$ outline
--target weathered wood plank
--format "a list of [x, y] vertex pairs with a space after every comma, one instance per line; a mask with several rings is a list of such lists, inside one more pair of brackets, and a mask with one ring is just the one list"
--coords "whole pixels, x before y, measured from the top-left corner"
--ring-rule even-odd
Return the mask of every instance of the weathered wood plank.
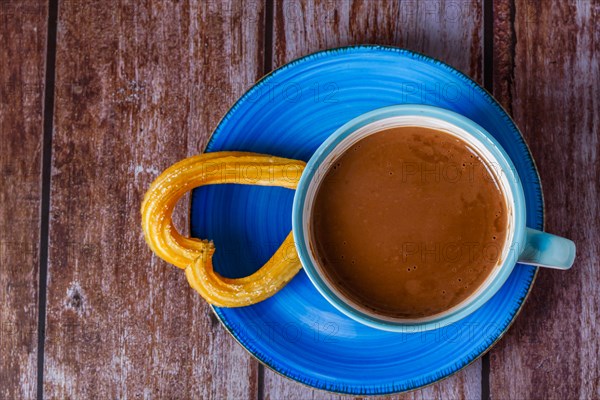
[[507, 43], [514, 48], [514, 77], [500, 84], [502, 100], [511, 106], [514, 118], [526, 137], [539, 168], [544, 190], [546, 210], [546, 230], [574, 239], [579, 249], [573, 270], [565, 272], [541, 269], [526, 305], [511, 330], [490, 355], [490, 390], [492, 399], [574, 399], [600, 398], [600, 339], [598, 335], [600, 304], [599, 269], [600, 245], [597, 236], [600, 226], [600, 102], [598, 96], [600, 87], [600, 2], [583, 0], [566, 2], [556, 1], [549, 2], [517, 1], [513, 13], [515, 19], [514, 34]]
[[37, 387], [37, 320], [40, 223], [41, 173], [42, 165], [44, 88], [47, 29], [47, 5], [45, 1], [20, 3], [15, 1], [0, 1], [0, 174], [1, 178], [0, 191], [0, 355], [0, 399], [35, 398]]
[[513, 0], [498, 0], [493, 3], [493, 70], [492, 74], [493, 78], [493, 85], [492, 92], [496, 100], [512, 115], [512, 94], [514, 78], [514, 52], [515, 48], [514, 35], [514, 11]]
[[[481, 82], [483, 77], [482, 24], [482, 9], [480, 1], [437, 1], [429, 2], [413, 1], [405, 2], [377, 0], [373, 1], [342, 0], [338, 1], [302, 1], [285, 0], [275, 2], [275, 7], [273, 63], [275, 67], [312, 52], [329, 48], [357, 44], [373, 43], [398, 46], [421, 52], [447, 62]], [[399, 398], [481, 399], [481, 361], [476, 362], [447, 380]], [[265, 368], [264, 379], [264, 399], [300, 398], [304, 399], [331, 398], [339, 397], [294, 383]]]
[[[256, 398], [258, 365], [217, 322], [206, 303], [190, 289], [182, 272], [152, 256], [142, 237], [139, 208], [145, 191], [160, 171], [183, 157], [200, 152], [219, 119], [248, 86], [261, 77], [263, 61], [262, 1], [244, 6], [238, 1], [207, 1], [173, 2], [157, 1], [83, 2], [60, 1], [58, 29], [55, 131], [53, 145], [46, 351], [44, 373], [44, 394], [48, 398]], [[185, 226], [186, 211], [177, 217], [178, 226]]]
[[447, 62], [481, 83], [483, 75], [482, 29], [482, 9], [481, 2], [472, 0], [456, 1], [411, 1], [401, 2], [389, 0], [362, 1], [358, 0], [309, 0], [300, 2], [292, 0], [275, 1], [274, 46], [274, 66], [277, 67], [298, 57], [320, 50], [336, 47], [358, 44], [376, 44], [397, 46], [420, 52]]

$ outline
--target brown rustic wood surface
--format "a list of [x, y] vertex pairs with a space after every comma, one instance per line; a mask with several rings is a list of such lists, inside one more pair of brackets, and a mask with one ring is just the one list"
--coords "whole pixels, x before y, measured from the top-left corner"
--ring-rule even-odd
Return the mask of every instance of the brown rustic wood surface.
[[557, 0], [544, 2], [518, 1], [513, 6], [514, 32], [508, 39], [513, 52], [512, 78], [503, 97], [528, 142], [539, 169], [544, 191], [546, 230], [574, 239], [578, 247], [576, 263], [569, 273], [546, 269], [540, 269], [534, 286], [521, 314], [507, 335], [490, 353], [490, 392], [493, 398], [600, 399], [600, 241], [597, 236], [600, 226], [600, 1], [580, 1], [566, 2]]
[[217, 324], [207, 305], [190, 290], [183, 273], [152, 256], [142, 238], [139, 209], [143, 194], [158, 173], [177, 160], [200, 151], [221, 116], [245, 90], [262, 75], [262, 8], [243, 7], [236, 1], [175, 3], [159, 2], [61, 2], [58, 20], [55, 125], [53, 144], [47, 315], [44, 366], [44, 393], [46, 398], [255, 398], [257, 391], [257, 363]]
[[35, 398], [37, 388], [38, 308], [38, 276], [40, 241], [40, 217], [43, 133], [44, 91], [46, 51], [47, 11], [45, 3], [23, 4], [0, 1], [0, 243], [0, 399]]
[[[600, 399], [600, 264], [600, 240], [595, 238], [600, 228], [600, 1], [466, 0], [387, 1], [383, 0], [237, 0], [144, 1], [0, 0], [0, 249], [0, 399], [35, 398], [133, 398], [332, 399], [342, 397], [312, 389], [283, 378], [258, 363], [227, 334], [206, 306], [190, 289], [181, 271], [153, 257], [144, 243], [139, 224], [139, 205], [144, 192], [160, 171], [180, 158], [200, 152], [218, 121], [235, 100], [262, 75], [298, 57], [322, 49], [360, 43], [375, 43], [404, 47], [431, 55], [460, 69], [488, 88], [514, 117], [528, 141], [543, 178], [547, 230], [575, 239], [579, 253], [571, 272], [542, 270], [521, 315], [506, 335], [490, 353], [448, 379], [418, 391], [392, 398], [413, 399]], [[186, 229], [185, 203], [177, 214], [177, 225]], [[58, 10], [57, 22], [49, 11]]]

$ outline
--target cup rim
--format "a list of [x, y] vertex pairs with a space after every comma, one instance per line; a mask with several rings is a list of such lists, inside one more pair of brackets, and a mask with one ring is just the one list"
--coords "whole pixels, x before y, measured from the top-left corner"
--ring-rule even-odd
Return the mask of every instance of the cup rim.
[[518, 253], [525, 236], [525, 217], [526, 213], [524, 194], [520, 179], [510, 158], [498, 142], [482, 127], [468, 118], [452, 111], [438, 107], [418, 104], [405, 104], [380, 108], [363, 114], [351, 120], [336, 130], [323, 142], [310, 159], [298, 184], [292, 205], [292, 228], [297, 252], [302, 265], [312, 283], [322, 296], [339, 311], [364, 325], [383, 330], [399, 332], [413, 332], [417, 330], [430, 330], [446, 326], [464, 318], [485, 304], [500, 288], [508, 278], [516, 263], [517, 254], [505, 258], [501, 264], [496, 267], [498, 271], [492, 281], [472, 299], [468, 298], [461, 303], [462, 307], [445, 314], [417, 320], [388, 319], [363, 312], [342, 298], [329, 287], [318, 268], [313, 263], [310, 253], [310, 245], [306, 239], [307, 231], [304, 221], [304, 210], [309, 189], [317, 171], [325, 159], [347, 138], [360, 129], [384, 119], [403, 116], [428, 117], [444, 121], [465, 131], [483, 144], [503, 170], [513, 171], [512, 179], [507, 180], [513, 197], [514, 229], [512, 239], [507, 246]]

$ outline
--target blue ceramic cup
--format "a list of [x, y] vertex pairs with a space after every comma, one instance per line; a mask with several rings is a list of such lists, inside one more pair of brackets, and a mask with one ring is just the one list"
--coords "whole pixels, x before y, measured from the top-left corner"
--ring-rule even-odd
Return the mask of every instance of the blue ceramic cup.
[[[401, 332], [436, 329], [453, 323], [474, 312], [493, 296], [502, 286], [518, 263], [528, 264], [559, 269], [570, 269], [575, 259], [575, 244], [570, 240], [526, 227], [526, 207], [522, 185], [513, 163], [497, 141], [480, 126], [462, 115], [437, 107], [422, 105], [398, 105], [375, 110], [357, 117], [336, 130], [318, 149], [309, 161], [298, 185], [294, 199], [292, 215], [293, 232], [297, 251], [305, 271], [316, 288], [331, 304], [343, 313], [359, 322], [378, 329]], [[389, 317], [377, 314], [346, 296], [330, 282], [318, 260], [311, 237], [312, 210], [315, 196], [323, 178], [331, 165], [352, 145], [365, 137], [389, 128], [403, 126], [417, 126], [444, 131], [465, 141], [475, 148], [484, 159], [487, 166], [493, 168], [504, 193], [508, 210], [508, 228], [507, 239], [496, 266], [481, 286], [465, 300], [444, 312], [424, 318], [408, 319]]]

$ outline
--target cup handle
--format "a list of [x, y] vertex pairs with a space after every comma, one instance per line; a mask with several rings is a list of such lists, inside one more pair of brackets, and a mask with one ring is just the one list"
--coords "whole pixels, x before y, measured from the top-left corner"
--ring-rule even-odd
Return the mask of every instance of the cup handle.
[[522, 251], [518, 259], [519, 263], [564, 270], [570, 269], [574, 262], [576, 251], [576, 247], [574, 242], [568, 239], [526, 227], [525, 243]]

